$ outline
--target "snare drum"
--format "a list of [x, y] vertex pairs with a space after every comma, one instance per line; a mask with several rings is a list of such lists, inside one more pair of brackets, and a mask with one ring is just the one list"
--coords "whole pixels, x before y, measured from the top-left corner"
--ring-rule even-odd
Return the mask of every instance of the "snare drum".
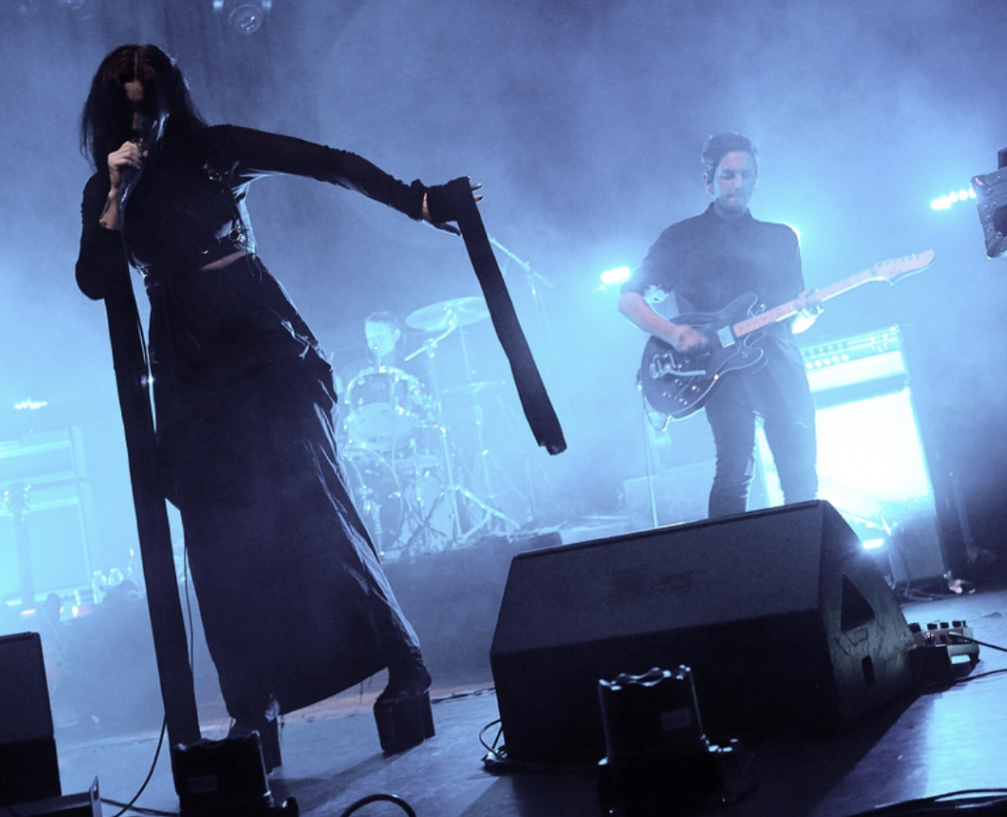
[[426, 414], [428, 401], [419, 380], [413, 376], [397, 368], [380, 366], [363, 370], [349, 383], [344, 403], [347, 414], [343, 425], [349, 444], [383, 452], [405, 445], [412, 437], [414, 430]]

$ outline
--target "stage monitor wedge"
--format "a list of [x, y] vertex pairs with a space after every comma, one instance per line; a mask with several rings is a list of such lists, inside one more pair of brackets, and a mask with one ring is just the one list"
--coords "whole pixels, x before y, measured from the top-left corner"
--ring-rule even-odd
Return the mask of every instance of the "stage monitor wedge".
[[673, 669], [683, 664], [692, 668], [704, 728], [713, 740], [786, 732], [817, 733], [846, 726], [911, 688], [909, 654], [914, 641], [895, 597], [849, 525], [828, 502], [816, 501], [568, 546], [523, 553], [513, 559], [492, 644], [491, 661], [508, 758], [516, 761], [543, 762], [598, 758], [605, 752], [596, 685], [621, 673], [641, 674], [653, 667]]
[[61, 796], [60, 779], [48, 688], [40, 638], [37, 633], [28, 632], [0, 637], [0, 814], [8, 805]]

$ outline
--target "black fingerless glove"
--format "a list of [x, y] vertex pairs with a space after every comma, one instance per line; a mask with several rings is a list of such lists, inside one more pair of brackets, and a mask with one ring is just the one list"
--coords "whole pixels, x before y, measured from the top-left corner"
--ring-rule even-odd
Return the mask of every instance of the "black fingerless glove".
[[460, 231], [456, 227], [449, 223], [457, 220], [457, 214], [453, 195], [448, 185], [436, 185], [427, 188], [426, 193], [427, 210], [429, 214], [430, 221], [436, 228], [460, 235]]

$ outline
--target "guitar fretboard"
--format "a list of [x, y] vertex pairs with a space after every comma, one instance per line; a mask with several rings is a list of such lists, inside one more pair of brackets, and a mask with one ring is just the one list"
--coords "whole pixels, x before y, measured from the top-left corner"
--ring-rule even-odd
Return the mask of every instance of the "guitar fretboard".
[[[925, 269], [932, 261], [934, 252], [928, 251], [920, 255], [914, 255], [882, 264], [870, 269], [864, 270], [832, 284], [815, 290], [808, 300], [809, 304], [821, 303], [837, 296], [872, 280], [883, 280], [893, 284], [898, 277]], [[733, 325], [732, 330], [737, 339], [769, 325], [794, 316], [802, 307], [798, 298], [750, 317]]]

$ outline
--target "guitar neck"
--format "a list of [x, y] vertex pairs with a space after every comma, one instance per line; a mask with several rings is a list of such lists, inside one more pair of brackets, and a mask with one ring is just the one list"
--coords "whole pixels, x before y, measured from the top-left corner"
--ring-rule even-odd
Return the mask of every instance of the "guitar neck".
[[[735, 337], [739, 338], [773, 324], [787, 319], [795, 315], [803, 308], [798, 298], [733, 324], [732, 329]], [[868, 269], [857, 273], [831, 285], [815, 290], [808, 300], [808, 304], [821, 303], [844, 293], [872, 280], [879, 279], [874, 269]]]

